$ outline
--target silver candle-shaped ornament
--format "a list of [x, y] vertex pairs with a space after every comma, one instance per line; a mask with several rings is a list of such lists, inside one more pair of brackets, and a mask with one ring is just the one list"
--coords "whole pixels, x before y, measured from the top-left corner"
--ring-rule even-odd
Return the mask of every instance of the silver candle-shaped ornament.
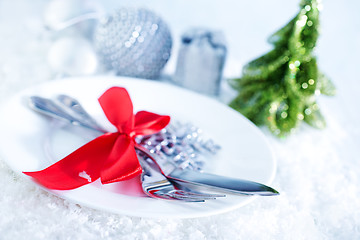
[[178, 84], [186, 88], [205, 94], [215, 96], [219, 94], [220, 89], [220, 85], [222, 78], [222, 74], [227, 52], [224, 35], [220, 32], [203, 29], [191, 29], [183, 34], [181, 40], [181, 44], [177, 61], [177, 65], [174, 80]]

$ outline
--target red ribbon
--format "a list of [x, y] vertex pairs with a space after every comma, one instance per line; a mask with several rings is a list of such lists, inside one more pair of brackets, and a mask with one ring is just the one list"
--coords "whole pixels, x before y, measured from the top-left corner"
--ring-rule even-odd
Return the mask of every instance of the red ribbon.
[[73, 189], [95, 181], [99, 178], [103, 184], [115, 182], [129, 179], [139, 174], [142, 170], [136, 155], [134, 144], [134, 138], [139, 135], [149, 135], [157, 132], [166, 127], [170, 120], [170, 116], [164, 116], [145, 111], [140, 111], [133, 115], [133, 106], [129, 95], [125, 88], [116, 87], [112, 87], [105, 92], [98, 100], [108, 120], [117, 128], [117, 132], [104, 134], [81, 147], [56, 163], [41, 171], [27, 172], [23, 173], [35, 178], [37, 182], [50, 189], [63, 190]]

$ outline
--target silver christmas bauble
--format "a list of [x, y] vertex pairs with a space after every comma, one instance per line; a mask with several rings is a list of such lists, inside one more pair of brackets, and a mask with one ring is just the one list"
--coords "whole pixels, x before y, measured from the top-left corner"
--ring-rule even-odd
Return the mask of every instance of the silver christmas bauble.
[[113, 14], [99, 21], [99, 23], [94, 32], [94, 45], [99, 58], [108, 69], [113, 69], [119, 75], [142, 78], [153, 79], [157, 78], [170, 56], [172, 44], [172, 40], [170, 32], [166, 24], [161, 18], [151, 11], [145, 9], [125, 8], [121, 8]]

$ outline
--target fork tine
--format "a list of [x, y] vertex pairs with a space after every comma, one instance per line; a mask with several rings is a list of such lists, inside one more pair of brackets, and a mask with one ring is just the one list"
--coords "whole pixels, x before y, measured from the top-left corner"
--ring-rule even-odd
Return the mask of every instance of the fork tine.
[[151, 191], [152, 194], [155, 194], [159, 196], [164, 196], [169, 197], [173, 199], [182, 200], [201, 201], [208, 199], [209, 198], [205, 198], [202, 196], [193, 195], [183, 191], [180, 191], [174, 188], [174, 187], [170, 185], [162, 189], [159, 189], [155, 191]]
[[205, 199], [196, 197], [194, 198], [189, 196], [176, 194], [174, 193], [169, 193], [165, 194], [160, 194], [163, 196], [167, 196], [169, 200], [178, 200], [188, 202], [205, 202]]
[[225, 197], [225, 195], [217, 194], [212, 194], [202, 193], [185, 191], [181, 190], [177, 190], [176, 193], [178, 195], [186, 195], [190, 197], [197, 197], [205, 199], [216, 199], [218, 197]]
[[176, 182], [169, 180], [174, 186], [178, 191], [182, 191], [187, 193], [189, 194], [201, 196], [205, 198], [214, 199], [218, 198], [219, 197], [226, 197], [226, 195], [225, 194], [213, 193], [207, 193], [196, 191], [195, 189], [187, 187], [185, 183], [184, 184], [180, 184], [177, 182]]
[[147, 184], [143, 185], [143, 189], [144, 191], [148, 196], [160, 199], [171, 200], [177, 200], [191, 202], [203, 202], [205, 201], [204, 197], [200, 196], [194, 196], [185, 192], [176, 193], [179, 191], [175, 189], [170, 182], [166, 180], [166, 178], [160, 181], [148, 182], [147, 180]]
[[201, 198], [196, 197], [192, 197], [185, 195], [179, 195], [172, 192], [161, 193], [161, 191], [157, 191], [155, 192], [148, 192], [151, 197], [168, 200], [177, 200], [189, 202], [203, 202], [206, 200]]
[[205, 201], [204, 199], [200, 199], [194, 198], [196, 199], [185, 197], [187, 198], [178, 197], [174, 197], [174, 199], [186, 202], [205, 202]]

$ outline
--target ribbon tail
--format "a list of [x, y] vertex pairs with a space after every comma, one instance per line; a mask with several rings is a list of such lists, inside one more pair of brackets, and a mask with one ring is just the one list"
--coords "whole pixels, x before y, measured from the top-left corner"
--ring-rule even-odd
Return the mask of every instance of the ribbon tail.
[[160, 115], [150, 112], [144, 111], [140, 111], [136, 113], [135, 118], [135, 125], [134, 129], [131, 134], [136, 136], [137, 135], [148, 135], [156, 133], [167, 126], [170, 121], [170, 116], [164, 115]]
[[40, 171], [30, 172], [24, 172], [24, 174], [32, 177], [42, 185], [48, 188], [58, 190], [70, 190], [93, 182], [99, 178], [102, 166], [108, 157], [118, 136], [118, 133], [109, 133], [101, 136], [84, 145], [66, 157], [45, 169]]
[[136, 154], [133, 140], [129, 136], [125, 135], [119, 135], [108, 158], [104, 164], [101, 173], [101, 181], [103, 184], [126, 180], [131, 178], [141, 173], [142, 169], [139, 162]]

